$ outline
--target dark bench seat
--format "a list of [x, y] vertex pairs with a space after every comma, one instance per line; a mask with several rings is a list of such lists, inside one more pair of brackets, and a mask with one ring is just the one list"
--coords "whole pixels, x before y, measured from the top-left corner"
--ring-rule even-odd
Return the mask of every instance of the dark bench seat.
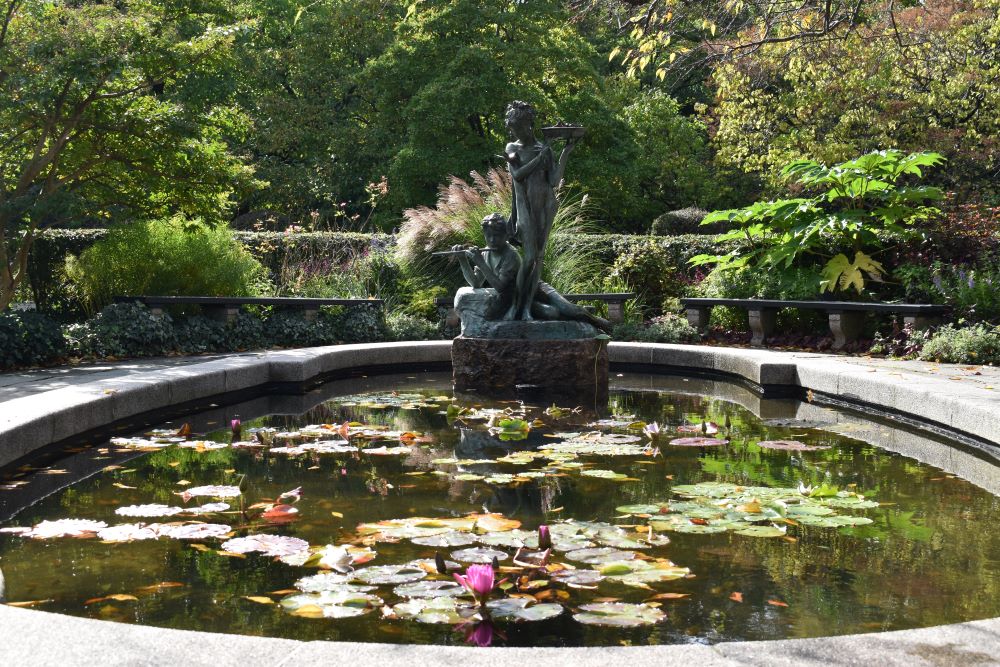
[[[585, 293], [581, 294], [563, 294], [564, 298], [575, 303], [582, 301], [600, 301], [608, 304], [608, 320], [614, 323], [620, 323], [624, 321], [624, 303], [636, 297], [636, 293]], [[436, 305], [451, 308], [454, 302], [454, 297], [441, 297], [436, 299]], [[449, 318], [455, 317], [449, 311]]]
[[681, 303], [685, 308], [688, 322], [701, 333], [707, 328], [712, 306], [724, 306], [742, 308], [748, 311], [752, 335], [751, 345], [762, 346], [774, 331], [777, 311], [784, 308], [822, 310], [828, 314], [830, 329], [834, 336], [833, 349], [840, 350], [849, 342], [857, 339], [863, 328], [865, 312], [903, 315], [905, 324], [918, 329], [927, 327], [939, 322], [941, 316], [949, 312], [950, 307], [939, 305], [847, 302], [839, 301], [797, 301], [753, 299], [695, 298], [681, 298]]
[[241, 306], [248, 305], [268, 306], [286, 309], [302, 310], [306, 319], [314, 319], [321, 306], [345, 306], [349, 307], [362, 306], [381, 307], [384, 302], [380, 299], [309, 298], [287, 297], [214, 297], [192, 296], [143, 296], [114, 296], [114, 302], [139, 302], [149, 307], [153, 315], [162, 314], [164, 308], [181, 305], [199, 305], [208, 317], [227, 322], [235, 319]]

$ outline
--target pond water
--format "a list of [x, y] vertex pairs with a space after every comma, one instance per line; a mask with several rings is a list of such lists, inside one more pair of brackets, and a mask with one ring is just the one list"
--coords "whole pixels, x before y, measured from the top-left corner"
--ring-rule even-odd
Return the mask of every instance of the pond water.
[[[903, 629], [1000, 615], [1000, 502], [996, 496], [952, 475], [860, 440], [868, 428], [839, 413], [791, 401], [755, 402], [755, 413], [731, 400], [693, 393], [696, 382], [620, 375], [612, 384], [610, 401], [597, 412], [563, 406], [494, 402], [451, 395], [445, 375], [394, 378], [373, 392], [342, 381], [331, 398], [296, 416], [243, 416], [238, 435], [215, 419], [216, 431], [178, 435], [182, 421], [82, 450], [44, 468], [10, 470], [0, 487], [10, 518], [0, 524], [0, 565], [7, 579], [7, 602], [49, 611], [128, 623], [299, 639], [524, 646], [634, 645], [790, 638]], [[475, 561], [499, 566], [488, 620], [453, 578]], [[547, 555], [538, 548], [538, 526], [547, 526], [553, 548]], [[82, 478], [62, 489], [60, 474]], [[18, 493], [32, 504], [12, 511]], [[31, 497], [32, 484], [54, 488]]]

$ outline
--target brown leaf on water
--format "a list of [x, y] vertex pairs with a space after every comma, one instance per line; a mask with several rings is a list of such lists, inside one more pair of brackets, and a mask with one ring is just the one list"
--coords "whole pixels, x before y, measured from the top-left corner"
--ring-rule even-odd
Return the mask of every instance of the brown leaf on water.
[[186, 437], [192, 434], [191, 427], [189, 423], [184, 423], [178, 430], [176, 433], [177, 436], [182, 437]]
[[195, 543], [188, 546], [202, 552], [207, 552], [213, 550], [205, 544]]
[[253, 602], [261, 604], [269, 604], [267, 605], [275, 604], [274, 600], [270, 598], [262, 596], [242, 596], [246, 599]]
[[778, 600], [770, 599], [766, 602], [770, 605], [780, 607], [788, 607], [788, 604]]
[[591, 601], [597, 603], [614, 602], [619, 602], [622, 598], [614, 597], [601, 597], [595, 598]]
[[675, 593], [669, 592], [667, 593], [663, 593], [652, 596], [648, 600], [675, 599], [681, 599], [691, 596], [687, 593]]
[[729, 597], [730, 600], [741, 603], [743, 602], [743, 597], [741, 592], [733, 592]]
[[298, 594], [302, 592], [297, 589], [281, 589], [279, 590], [269, 592], [269, 595], [281, 595], [281, 596], [293, 594]]
[[184, 479], [185, 480], [180, 480], [176, 483], [177, 485], [186, 486], [191, 484], [192, 483], [188, 480]]
[[344, 518], [344, 514], [340, 512], [335, 511], [331, 511], [331, 515], [338, 518]]
[[244, 554], [242, 554], [221, 550], [216, 551], [216, 553], [222, 556], [234, 558], [246, 559], [248, 557]]
[[123, 484], [123, 483], [116, 482], [112, 484], [114, 487], [122, 489], [135, 489], [138, 487]]
[[102, 470], [107, 472], [122, 469], [122, 466], [118, 465], [109, 465], [105, 467]]
[[137, 592], [147, 593], [160, 591], [166, 589], [186, 586], [186, 584], [178, 582], [171, 582], [167, 581], [138, 588]]
[[549, 601], [562, 602], [569, 600], [570, 595], [567, 591], [559, 589], [547, 589], [536, 594], [532, 597], [541, 602]]
[[18, 607], [23, 608], [28, 607], [32, 607], [41, 604], [54, 601], [53, 599], [39, 599], [41, 600], [36, 600], [13, 602], [6, 602], [7, 606]]
[[308, 618], [324, 618], [322, 608], [317, 605], [305, 605], [293, 611], [289, 612], [291, 615]]

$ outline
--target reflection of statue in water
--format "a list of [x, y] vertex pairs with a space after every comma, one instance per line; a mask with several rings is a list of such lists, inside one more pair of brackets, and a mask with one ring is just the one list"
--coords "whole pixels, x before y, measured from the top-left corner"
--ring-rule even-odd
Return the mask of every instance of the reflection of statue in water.
[[[509, 224], [500, 213], [495, 213], [483, 218], [482, 226], [487, 248], [483, 250], [465, 250], [458, 255], [463, 274], [468, 283], [475, 288], [490, 286], [496, 291], [496, 298], [488, 306], [483, 316], [487, 320], [501, 319], [516, 300], [519, 281], [523, 266], [521, 257], [509, 242]], [[574, 320], [588, 323], [602, 330], [610, 332], [612, 326], [610, 322], [592, 314], [583, 308], [569, 301], [548, 284], [537, 280], [535, 296], [529, 303], [532, 319], [547, 320]], [[452, 251], [463, 250], [458, 245]]]
[[531, 320], [534, 316], [532, 304], [541, 275], [544, 250], [558, 207], [554, 190], [562, 180], [567, 159], [575, 144], [575, 138], [569, 138], [556, 162], [550, 144], [537, 141], [534, 132], [535, 110], [530, 104], [515, 100], [508, 106], [505, 123], [514, 140], [506, 146], [503, 157], [507, 162], [512, 179], [514, 196], [510, 224], [512, 233], [523, 248], [523, 263], [517, 275], [514, 302], [503, 319]]

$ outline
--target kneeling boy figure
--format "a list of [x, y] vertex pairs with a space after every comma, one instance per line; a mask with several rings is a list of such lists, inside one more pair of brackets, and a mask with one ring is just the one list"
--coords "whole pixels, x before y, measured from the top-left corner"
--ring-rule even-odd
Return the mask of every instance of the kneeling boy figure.
[[[496, 291], [496, 299], [489, 304], [483, 316], [486, 320], [512, 319], [517, 277], [522, 261], [520, 255], [509, 242], [508, 222], [499, 212], [484, 217], [482, 225], [487, 247], [483, 250], [466, 249], [460, 246], [452, 247], [453, 251], [465, 251], [458, 256], [464, 277], [472, 288], [491, 287]], [[612, 326], [610, 322], [594, 315], [566, 299], [544, 281], [539, 283], [531, 309], [531, 317], [540, 320], [569, 320], [585, 322], [603, 331], [610, 333]]]

